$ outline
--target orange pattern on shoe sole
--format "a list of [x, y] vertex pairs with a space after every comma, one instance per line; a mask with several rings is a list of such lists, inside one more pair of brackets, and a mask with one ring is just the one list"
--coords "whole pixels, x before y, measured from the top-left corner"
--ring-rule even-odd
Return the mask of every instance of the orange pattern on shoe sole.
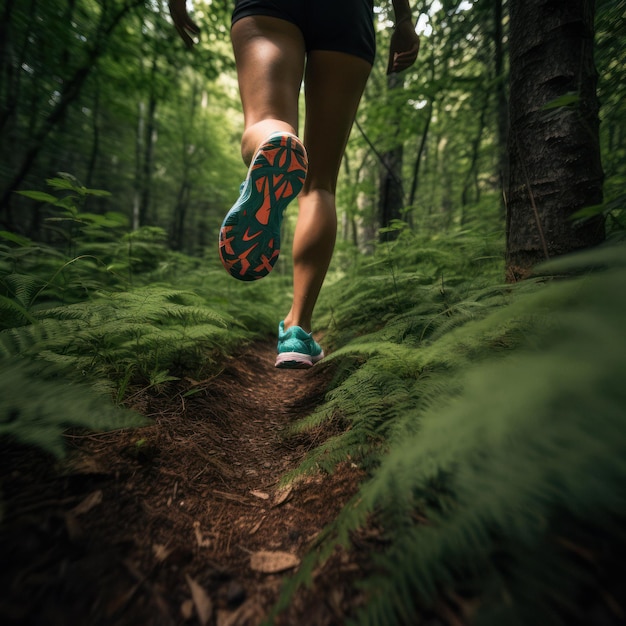
[[291, 161], [287, 171], [291, 172], [299, 170], [303, 170], [303, 166], [302, 165], [299, 161], [296, 153], [294, 150], [291, 154]]
[[220, 243], [220, 248], [225, 248], [226, 254], [233, 255], [235, 254], [234, 250], [232, 247], [231, 243], [234, 239], [234, 236], [227, 238], [229, 231], [232, 230], [232, 226], [226, 226], [221, 230]]
[[[306, 164], [306, 156], [302, 152], [299, 142], [290, 137], [281, 137], [280, 146], [270, 143], [260, 149], [266, 163], [261, 158], [253, 165], [252, 171], [269, 165], [273, 167], [278, 156], [278, 166], [284, 170], [289, 151], [290, 161], [285, 173], [295, 173], [300, 183], [304, 182], [306, 175], [306, 165], [298, 160], [299, 155]], [[267, 225], [269, 221], [271, 206], [272, 187], [267, 176], [262, 176], [255, 181], [258, 193], [263, 193], [263, 203], [256, 212], [255, 217], [260, 224]], [[246, 257], [258, 246], [257, 242], [244, 252], [231, 260], [224, 258], [224, 253], [220, 255], [225, 266], [232, 274], [236, 263], [240, 263], [240, 275], [245, 276], [251, 268], [251, 264]], [[261, 278], [272, 270], [281, 250], [272, 250], [274, 245], [274, 238], [268, 244], [269, 249], [272, 253], [269, 260], [265, 254], [261, 254], [261, 263], [250, 271], [260, 274], [254, 278]], [[291, 181], [284, 181], [280, 184], [285, 174], [273, 175], [273, 195], [277, 199], [295, 195]], [[231, 243], [236, 237], [226, 237], [234, 226], [226, 226], [221, 231], [220, 251], [234, 257], [235, 253]], [[248, 228], [243, 238], [245, 242], [256, 237], [260, 232], [250, 236]], [[289, 146], [291, 151], [285, 150]]]
[[266, 177], [263, 178], [265, 184], [263, 190], [264, 197], [262, 205], [260, 206], [255, 215], [255, 217], [259, 223], [265, 226], [268, 224], [270, 215], [271, 206], [271, 202], [269, 184]]
[[[253, 270], [258, 273], [264, 272], [262, 273], [269, 273], [273, 268], [274, 263], [271, 262], [279, 256], [280, 250], [274, 250], [270, 258], [265, 255], [261, 255], [261, 264]], [[266, 270], [266, 272], [263, 271]]]

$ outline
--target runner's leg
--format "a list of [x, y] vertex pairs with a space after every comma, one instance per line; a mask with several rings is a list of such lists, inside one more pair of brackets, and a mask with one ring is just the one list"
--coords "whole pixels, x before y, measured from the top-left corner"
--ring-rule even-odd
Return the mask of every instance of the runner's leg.
[[297, 134], [298, 124], [298, 100], [304, 69], [305, 47], [301, 32], [295, 25], [285, 20], [264, 16], [249, 16], [236, 21], [232, 28], [231, 36], [237, 69], [240, 94], [244, 115], [245, 128], [242, 139], [242, 154], [245, 164], [249, 164], [259, 144], [272, 132], [285, 131]]
[[294, 295], [291, 309], [285, 319], [285, 328], [298, 325], [310, 333], [312, 314], [333, 253], [337, 226], [335, 195], [338, 173], [345, 148], [361, 97], [372, 66], [360, 57], [340, 52], [313, 50], [308, 55], [305, 77], [305, 90], [306, 110], [304, 142], [308, 153], [309, 165], [307, 177], [302, 191], [298, 198], [299, 212], [293, 243], [294, 277]]

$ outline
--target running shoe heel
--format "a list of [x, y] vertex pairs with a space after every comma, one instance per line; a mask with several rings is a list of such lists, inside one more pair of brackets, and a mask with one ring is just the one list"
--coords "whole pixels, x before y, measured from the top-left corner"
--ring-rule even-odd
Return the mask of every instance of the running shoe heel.
[[321, 347], [313, 338], [311, 333], [306, 333], [301, 327], [293, 326], [284, 331], [284, 321], [279, 324], [277, 349], [278, 353], [275, 366], [279, 368], [300, 369], [305, 368], [309, 368], [324, 357], [324, 353]]

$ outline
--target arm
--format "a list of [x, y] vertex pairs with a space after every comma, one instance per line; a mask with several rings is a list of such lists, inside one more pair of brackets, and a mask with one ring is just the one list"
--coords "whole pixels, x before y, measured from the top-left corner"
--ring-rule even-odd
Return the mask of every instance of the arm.
[[186, 4], [186, 0], [168, 0], [169, 10], [177, 31], [185, 43], [187, 47], [191, 48], [194, 44], [194, 41], [191, 35], [199, 36], [200, 30], [196, 24], [191, 19], [187, 11]]
[[395, 26], [391, 41], [387, 71], [388, 74], [399, 72], [411, 66], [416, 60], [420, 45], [419, 38], [415, 31], [412, 12], [408, 0], [392, 0], [395, 19]]

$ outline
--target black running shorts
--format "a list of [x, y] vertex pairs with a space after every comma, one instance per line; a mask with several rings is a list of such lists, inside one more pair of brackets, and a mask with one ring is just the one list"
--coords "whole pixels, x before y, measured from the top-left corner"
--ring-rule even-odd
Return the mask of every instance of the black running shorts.
[[376, 46], [373, 19], [373, 0], [236, 0], [235, 7], [232, 17], [232, 24], [244, 17], [259, 15], [274, 17], [286, 20], [298, 26], [303, 35], [307, 52], [314, 50], [338, 51], [358, 56], [373, 64]]

